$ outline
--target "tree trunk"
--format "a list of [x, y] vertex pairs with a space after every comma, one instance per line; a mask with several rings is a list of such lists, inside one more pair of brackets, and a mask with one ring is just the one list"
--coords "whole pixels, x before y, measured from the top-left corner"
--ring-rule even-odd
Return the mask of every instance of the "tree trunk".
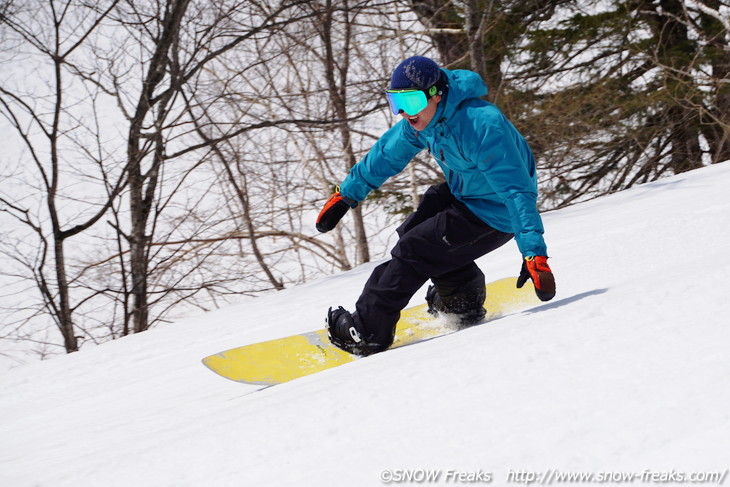
[[[718, 163], [730, 159], [730, 48], [728, 44], [728, 32], [720, 20], [704, 13], [701, 17], [701, 25], [707, 36], [708, 45], [706, 50], [711, 66], [711, 77], [713, 84], [712, 88], [715, 94], [714, 102], [710, 109], [710, 120], [703, 124], [703, 133], [710, 147], [711, 163]], [[704, 0], [704, 4], [718, 12], [722, 4], [719, 0]]]
[[[149, 123], [148, 116], [151, 112], [154, 104], [161, 105], [164, 99], [154, 99], [154, 93], [165, 77], [169, 60], [169, 53], [179, 33], [180, 26], [190, 0], [173, 0], [168, 4], [161, 22], [162, 29], [149, 64], [146, 77], [133, 119], [130, 124], [128, 146], [131, 232], [128, 238], [130, 247], [130, 274], [132, 282], [133, 308], [132, 313], [134, 333], [138, 333], [149, 328], [149, 310], [148, 281], [149, 257], [149, 237], [146, 231], [157, 188], [159, 169], [164, 160], [164, 144], [160, 132], [161, 126], [154, 127], [154, 154], [150, 169], [145, 173], [142, 168], [142, 163], [147, 154], [142, 148], [142, 142], [149, 140], [150, 136], [143, 134], [145, 122]], [[161, 108], [158, 120], [163, 117]]]
[[[327, 0], [326, 8], [321, 17], [322, 23], [320, 34], [324, 44], [325, 52], [325, 70], [330, 98], [333, 104], [336, 116], [341, 122], [337, 125], [341, 136], [342, 149], [345, 157], [348, 170], [356, 164], [357, 160], [352, 145], [352, 134], [347, 120], [347, 77], [349, 66], [350, 21], [349, 17], [348, 2], [344, 1], [342, 8], [345, 18], [344, 23], [347, 30], [345, 37], [346, 44], [342, 52], [335, 58], [332, 36], [332, 16], [334, 11], [331, 0]], [[369, 247], [362, 212], [362, 204], [352, 211], [355, 227], [357, 258], [358, 263], [370, 262]]]

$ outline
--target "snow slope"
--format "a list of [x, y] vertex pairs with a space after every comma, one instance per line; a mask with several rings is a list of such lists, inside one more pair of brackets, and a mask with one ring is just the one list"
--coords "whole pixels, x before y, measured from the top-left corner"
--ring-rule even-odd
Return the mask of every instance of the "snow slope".
[[[354, 303], [372, 265], [107, 344], [76, 354], [14, 369], [0, 376], [0, 486], [298, 486], [381, 485], [381, 480], [433, 471], [440, 474], [437, 485], [490, 481], [492, 486], [538, 479], [548, 484], [565, 472], [648, 474], [636, 484], [662, 473], [722, 472], [726, 481], [730, 458], [730, 322], [726, 315], [730, 283], [730, 198], [727, 193], [730, 163], [723, 163], [544, 215], [552, 266], [558, 282], [558, 296], [550, 303], [455, 334], [392, 351], [266, 390], [236, 383], [214, 375], [200, 364], [201, 357], [232, 347], [319, 328], [328, 305]], [[517, 274], [521, 262], [513, 242], [479, 262], [490, 280]], [[412, 304], [422, 302], [424, 293], [418, 293]], [[448, 471], [465, 473], [460, 480]]]

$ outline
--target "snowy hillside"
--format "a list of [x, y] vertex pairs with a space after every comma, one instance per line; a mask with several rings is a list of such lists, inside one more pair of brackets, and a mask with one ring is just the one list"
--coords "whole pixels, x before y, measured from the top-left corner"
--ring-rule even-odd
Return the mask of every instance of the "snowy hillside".
[[[727, 300], [730, 295], [730, 163], [724, 163], [544, 215], [552, 266], [558, 283], [558, 296], [550, 303], [454, 334], [389, 352], [282, 385], [264, 389], [235, 383], [214, 375], [199, 362], [202, 357], [229, 348], [321, 327], [326, 307], [337, 303], [352, 307], [372, 265], [61, 358], [17, 368], [0, 376], [0, 486], [369, 486], [438, 474], [437, 485], [491, 482], [491, 486], [538, 481], [555, 484], [566, 473], [631, 476], [637, 486], [692, 474], [695, 480], [727, 481], [730, 464], [730, 327]], [[489, 280], [516, 275], [521, 262], [514, 243], [479, 261]], [[424, 301], [421, 291], [411, 304]], [[720, 480], [706, 475], [720, 471]]]

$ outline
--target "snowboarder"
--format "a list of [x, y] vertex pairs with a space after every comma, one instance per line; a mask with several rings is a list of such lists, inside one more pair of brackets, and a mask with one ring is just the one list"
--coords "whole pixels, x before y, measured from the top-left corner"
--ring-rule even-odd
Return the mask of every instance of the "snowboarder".
[[523, 259], [518, 288], [531, 278], [539, 298], [545, 302], [555, 296], [555, 281], [548, 263], [542, 220], [537, 209], [537, 180], [535, 160], [527, 142], [495, 105], [480, 98], [487, 94], [486, 84], [476, 72], [441, 69], [436, 62], [426, 57], [413, 56], [400, 63], [392, 73], [390, 89], [385, 92], [392, 112], [403, 117], [380, 138], [360, 162], [353, 167], [338, 189], [326, 202], [317, 219], [316, 226], [321, 233], [332, 230], [346, 213], [392, 176], [403, 170], [413, 157], [427, 148], [444, 172], [445, 182], [427, 189], [418, 207], [397, 230], [399, 239], [391, 252], [392, 259], [374, 269], [357, 302], [353, 314], [341, 306], [328, 312], [327, 327], [332, 343], [353, 354], [367, 355], [385, 350], [392, 344], [400, 312], [423, 284], [430, 279], [432, 283], [426, 297], [430, 312], [456, 314], [464, 324], [476, 323], [484, 317], [485, 279], [475, 260], [515, 238]]

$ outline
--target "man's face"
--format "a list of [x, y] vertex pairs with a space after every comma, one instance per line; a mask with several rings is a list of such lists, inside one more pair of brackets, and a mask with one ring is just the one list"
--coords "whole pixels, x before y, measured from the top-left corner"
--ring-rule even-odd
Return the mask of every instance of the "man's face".
[[436, 112], [438, 104], [441, 100], [441, 95], [435, 95], [428, 100], [428, 105], [420, 112], [413, 116], [409, 115], [402, 111], [400, 115], [407, 120], [416, 131], [422, 131], [427, 127], [433, 118]]

